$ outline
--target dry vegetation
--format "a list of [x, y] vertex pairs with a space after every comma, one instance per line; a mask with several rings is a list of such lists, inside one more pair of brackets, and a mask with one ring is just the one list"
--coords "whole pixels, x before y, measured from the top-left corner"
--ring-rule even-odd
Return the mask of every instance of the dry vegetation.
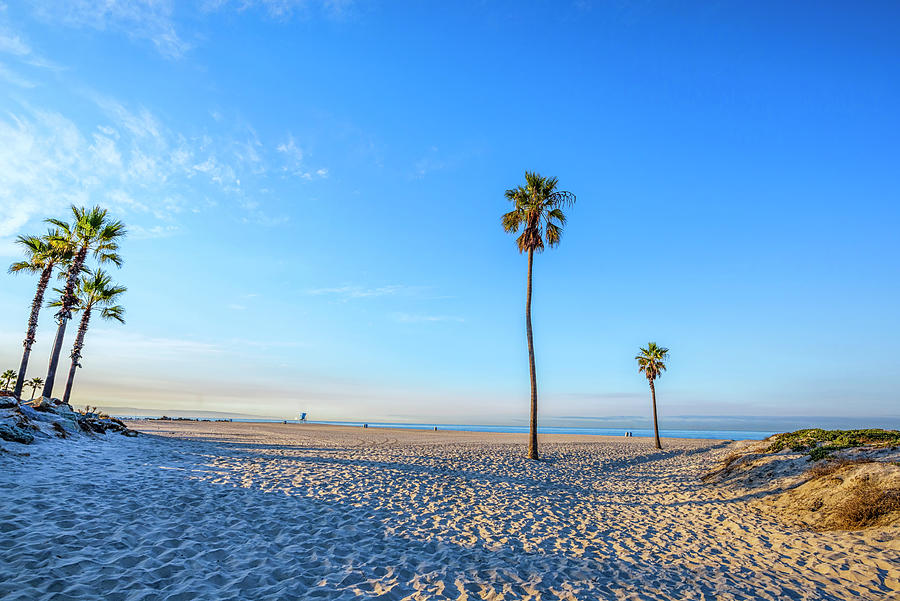
[[828, 460], [816, 464], [805, 472], [809, 479], [823, 478], [834, 474], [847, 466], [858, 465], [871, 462], [865, 459], [837, 459], [835, 460]]
[[827, 528], [853, 530], [892, 523], [900, 518], [900, 482], [885, 476], [897, 471], [898, 463], [857, 458], [822, 461], [805, 472], [808, 477], [809, 489], [819, 489], [823, 496], [814, 498], [809, 510], [822, 514], [827, 513], [823, 526]]
[[821, 530], [851, 530], [900, 524], [900, 432], [893, 430], [829, 430], [808, 429], [773, 436], [762, 442], [738, 446], [725, 456], [719, 467], [705, 476], [704, 481], [717, 484], [742, 495], [749, 495], [754, 498], [753, 504], [778, 515], [782, 520]]
[[880, 525], [889, 521], [891, 517], [900, 512], [900, 489], [882, 489], [867, 480], [854, 484], [846, 499], [835, 508], [832, 522], [837, 529], [853, 530]]
[[82, 409], [76, 410], [79, 414], [90, 417], [97, 417], [101, 419], [111, 419], [110, 415], [102, 411], [96, 406], [85, 405]]

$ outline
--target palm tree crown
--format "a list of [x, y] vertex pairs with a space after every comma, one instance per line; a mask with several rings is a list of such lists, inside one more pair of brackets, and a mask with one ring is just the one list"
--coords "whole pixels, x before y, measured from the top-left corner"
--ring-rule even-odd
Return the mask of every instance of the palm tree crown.
[[35, 377], [27, 382], [27, 386], [31, 386], [32, 390], [31, 400], [33, 400], [36, 389], [42, 386], [44, 382], [43, 378]]
[[52, 229], [42, 236], [18, 236], [16, 242], [22, 249], [26, 259], [12, 263], [8, 270], [10, 274], [23, 273], [36, 274], [70, 260], [72, 255], [70, 248], [60, 241], [61, 231]]
[[521, 232], [516, 241], [520, 252], [531, 251], [540, 252], [545, 248], [545, 243], [552, 247], [559, 243], [563, 227], [566, 222], [566, 217], [562, 209], [573, 204], [575, 200], [575, 195], [566, 191], [557, 190], [558, 177], [543, 177], [533, 172], [526, 172], [526, 185], [506, 190], [505, 197], [514, 204], [514, 209], [502, 216], [502, 225], [507, 233], [516, 233]]
[[651, 382], [659, 378], [666, 369], [665, 361], [668, 359], [669, 348], [659, 347], [655, 342], [649, 342], [646, 348], [640, 348], [640, 354], [635, 357], [638, 363], [640, 373], [644, 373], [648, 380]]
[[0, 378], [3, 382], [3, 387], [6, 388], [8, 387], [10, 381], [17, 377], [16, 371], [9, 369], [0, 374]]
[[118, 266], [122, 266], [122, 259], [117, 253], [119, 249], [118, 242], [127, 232], [124, 224], [120, 220], [112, 221], [108, 218], [108, 211], [98, 206], [88, 209], [71, 205], [71, 210], [73, 217], [72, 224], [56, 219], [46, 219], [47, 222], [57, 227], [59, 231], [57, 237], [62, 243], [71, 245], [77, 251], [82, 250], [87, 254], [92, 253], [99, 263], [112, 262]]
[[[123, 307], [115, 304], [127, 290], [125, 286], [114, 284], [110, 275], [101, 269], [93, 270], [86, 269], [76, 288], [76, 303], [72, 308], [73, 312], [93, 312], [94, 308], [102, 309], [100, 314], [102, 318], [118, 321], [123, 324], [125, 311]], [[52, 302], [51, 306], [58, 307], [62, 305], [62, 295], [65, 291], [57, 288], [55, 291], [61, 295], [58, 299]]]
[[71, 209], [73, 217], [72, 224], [56, 219], [46, 220], [58, 228], [55, 242], [69, 249], [73, 257], [67, 276], [66, 287], [61, 298], [59, 316], [69, 317], [71, 311], [76, 303], [75, 290], [78, 275], [82, 270], [88, 254], [92, 254], [100, 264], [110, 262], [118, 266], [122, 266], [122, 260], [118, 252], [119, 248], [118, 241], [127, 233], [124, 224], [120, 221], [111, 221], [107, 215], [107, 210], [97, 206], [90, 209], [80, 208], [73, 205]]

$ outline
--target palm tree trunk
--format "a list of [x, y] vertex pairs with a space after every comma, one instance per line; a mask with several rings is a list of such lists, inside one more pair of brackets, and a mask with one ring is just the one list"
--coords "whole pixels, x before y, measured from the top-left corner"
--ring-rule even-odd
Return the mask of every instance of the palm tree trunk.
[[71, 315], [71, 310], [75, 303], [75, 286], [87, 255], [87, 247], [81, 247], [69, 267], [66, 285], [62, 299], [62, 305], [57, 314], [59, 325], [51, 354], [47, 377], [41, 397], [51, 398], [64, 337], [67, 322]]
[[68, 318], [64, 316], [60, 316], [59, 323], [50, 358], [47, 376], [42, 393], [42, 397], [48, 398], [52, 398], [52, 393], [64, 338]]
[[656, 400], [654, 383], [651, 379], [650, 382], [651, 396], [652, 402], [653, 420], [654, 426], [655, 444], [655, 448], [659, 449], [663, 448], [661, 446], [658, 426]]
[[32, 304], [25, 341], [23, 342], [24, 350], [14, 391], [15, 398], [20, 399], [24, 387], [29, 359], [32, 346], [35, 340], [39, 314], [43, 301], [44, 295], [53, 271], [54, 267], [52, 263], [43, 270], [39, 280], [37, 290]]
[[64, 394], [62, 399], [64, 403], [69, 403], [69, 399], [70, 397], [75, 374], [76, 369], [79, 365], [78, 360], [73, 357], [71, 363], [69, 372], [67, 378]]
[[13, 396], [17, 399], [21, 400], [22, 389], [24, 388], [25, 378], [24, 374], [27, 369], [31, 349], [31, 345], [26, 343], [21, 361], [17, 379], [15, 384]]
[[528, 254], [527, 288], [526, 295], [526, 329], [529, 358], [529, 364], [531, 391], [530, 433], [528, 449], [528, 459], [539, 460], [538, 450], [537, 427], [537, 387], [531, 313], [532, 291], [532, 283], [533, 249], [529, 249]]
[[32, 386], [32, 390], [31, 401], [33, 401], [36, 390], [36, 386]]
[[71, 355], [71, 363], [65, 390], [63, 397], [63, 402], [68, 404], [70, 397], [73, 383], [76, 370], [79, 366], [85, 335], [89, 324], [91, 313], [91, 308], [86, 308], [83, 313], [78, 332], [73, 347]]

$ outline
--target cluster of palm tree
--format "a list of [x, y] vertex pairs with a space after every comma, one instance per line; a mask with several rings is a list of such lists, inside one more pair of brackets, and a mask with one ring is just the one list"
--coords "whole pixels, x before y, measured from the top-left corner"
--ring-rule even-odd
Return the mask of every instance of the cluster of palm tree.
[[[539, 460], [537, 430], [538, 413], [537, 406], [538, 395], [531, 314], [533, 258], [535, 253], [540, 253], [548, 246], [552, 248], [559, 244], [563, 228], [567, 221], [564, 209], [573, 206], [577, 197], [572, 193], [558, 189], [558, 177], [543, 177], [537, 173], [525, 171], [525, 184], [505, 191], [505, 198], [513, 204], [513, 209], [502, 216], [501, 223], [506, 233], [517, 234], [516, 242], [519, 253], [527, 253], [527, 275], [525, 315], [531, 391], [530, 403], [530, 429], [527, 455], [529, 459]], [[641, 348], [638, 357], [639, 372], [645, 374], [650, 384], [656, 448], [661, 448], [657, 419], [655, 387], [654, 382], [666, 368], [665, 363], [668, 357], [668, 349], [659, 347], [653, 341], [645, 348]]]
[[3, 382], [2, 388], [7, 390], [9, 383], [17, 378], [17, 373], [13, 370], [9, 369], [0, 374], [0, 378]]
[[[70, 356], [72, 360], [62, 401], [69, 402], [76, 369], [80, 366], [85, 336], [91, 319], [95, 312], [103, 319], [124, 322], [124, 308], [116, 303], [127, 289], [112, 282], [111, 276], [99, 268], [91, 268], [85, 263], [92, 256], [99, 265], [110, 263], [121, 267], [122, 260], [118, 253], [118, 241], [127, 233], [124, 224], [109, 218], [106, 210], [99, 207], [88, 209], [71, 206], [72, 223], [50, 218], [45, 221], [52, 226], [43, 236], [20, 236], [17, 241], [24, 251], [25, 259], [10, 266], [10, 273], [26, 272], [40, 275], [32, 304], [19, 371], [7, 370], [0, 377], [6, 387], [15, 379], [14, 396], [20, 399], [23, 387], [32, 386], [32, 400], [37, 387], [43, 386], [42, 397], [51, 398], [67, 324], [73, 313], [81, 312], [81, 321]], [[558, 245], [567, 219], [564, 210], [575, 203], [575, 194], [558, 189], [558, 178], [541, 176], [534, 172], [525, 172], [525, 184], [505, 191], [505, 196], [513, 205], [513, 209], [502, 216], [502, 226], [507, 233], [518, 234], [516, 242], [519, 252], [527, 254], [527, 278], [525, 311], [531, 393], [528, 458], [539, 459], [537, 432], [537, 384], [531, 314], [533, 261], [535, 254]], [[51, 353], [46, 381], [36, 377], [26, 383], [25, 376], [47, 287], [56, 269], [65, 281], [64, 288], [53, 288], [60, 296], [48, 305], [56, 308], [57, 331]], [[668, 350], [651, 341], [636, 358], [640, 372], [646, 376], [650, 385], [656, 448], [661, 448], [657, 420], [655, 382], [665, 370]]]
[[[76, 369], [80, 366], [85, 336], [93, 315], [98, 314], [100, 318], [124, 323], [124, 308], [117, 304], [127, 288], [113, 283], [110, 276], [99, 266], [110, 263], [118, 267], [122, 266], [122, 259], [118, 253], [120, 240], [127, 234], [123, 222], [111, 219], [105, 209], [97, 206], [89, 209], [71, 206], [71, 222], [55, 219], [45, 220], [51, 226], [44, 235], [19, 236], [16, 241], [23, 250], [24, 258], [9, 267], [9, 273], [30, 273], [39, 275], [36, 293], [32, 302], [25, 339], [22, 359], [18, 373], [8, 369], [3, 375], [8, 386], [10, 381], [15, 380], [13, 395], [20, 400], [25, 386], [32, 387], [32, 401], [37, 387], [43, 387], [41, 397], [50, 399], [52, 395], [68, 322], [76, 312], [82, 317], [70, 356], [72, 360], [62, 401], [69, 403]], [[46, 291], [55, 272], [64, 283], [62, 287], [52, 289], [59, 295], [47, 305], [56, 308], [56, 335], [52, 346], [46, 379], [34, 378], [26, 382], [26, 374]], [[87, 263], [92, 258], [98, 266], [92, 267]]]
[[[10, 383], [17, 380], [18, 375], [15, 371], [10, 369], [0, 374], [0, 378], [3, 382], [2, 389], [7, 390]], [[44, 382], [43, 378], [35, 377], [24, 382], [24, 387], [32, 387], [31, 400], [33, 400], [36, 389], [42, 386]]]
[[[34, 401], [34, 394], [37, 390], [39, 388], [44, 385], [44, 378], [34, 377], [24, 383], [26, 387], [31, 387], [31, 400]], [[9, 388], [9, 384], [17, 379], [19, 376], [16, 372], [8, 368], [0, 377], [3, 381], [3, 388], [5, 389]]]

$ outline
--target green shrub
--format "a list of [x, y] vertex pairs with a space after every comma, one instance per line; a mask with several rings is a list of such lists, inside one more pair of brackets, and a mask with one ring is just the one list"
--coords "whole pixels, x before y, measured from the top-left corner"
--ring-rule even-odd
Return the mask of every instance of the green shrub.
[[788, 448], [795, 452], [808, 451], [811, 460], [815, 461], [828, 457], [831, 452], [844, 449], [865, 446], [885, 447], [900, 445], [900, 430], [868, 429], [844, 430], [805, 429], [788, 433], [778, 434], [772, 437], [771, 442], [765, 451], [772, 453], [781, 451]]

